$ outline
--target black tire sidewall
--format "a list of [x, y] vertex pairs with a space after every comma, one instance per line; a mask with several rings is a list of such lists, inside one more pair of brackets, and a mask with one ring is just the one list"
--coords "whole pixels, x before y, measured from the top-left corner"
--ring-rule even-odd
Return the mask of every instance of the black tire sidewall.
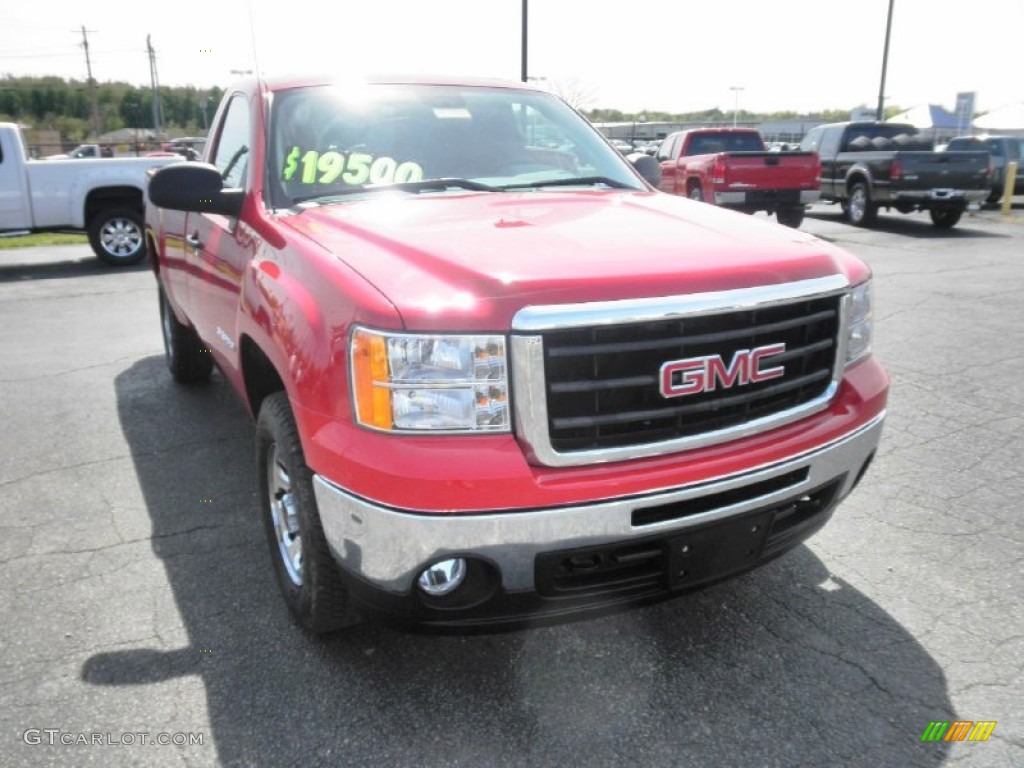
[[780, 209], [776, 212], [776, 216], [778, 223], [792, 228], [798, 228], [804, 220], [805, 212], [802, 208], [791, 208], [787, 209]]
[[[255, 459], [258, 477], [259, 507], [275, 574], [283, 596], [295, 620], [306, 629], [318, 633], [332, 631], [352, 622], [348, 614], [347, 598], [338, 569], [329, 550], [320, 520], [313, 485], [313, 474], [305, 463], [298, 431], [286, 393], [278, 392], [267, 397], [262, 403], [257, 421], [255, 444]], [[269, 502], [268, 453], [276, 443], [278, 457], [288, 472], [295, 501], [303, 555], [301, 574], [302, 584], [296, 586], [288, 574], [279, 549]]]
[[[166, 364], [175, 381], [185, 384], [206, 381], [212, 372], [213, 360], [209, 352], [203, 348], [201, 342], [193, 329], [184, 325], [178, 320], [170, 306], [162, 285], [158, 290], [161, 328], [161, 335], [164, 342]], [[164, 329], [164, 322], [170, 323], [169, 339]]]
[[952, 229], [959, 221], [963, 212], [958, 211], [940, 210], [942, 209], [934, 210], [930, 211], [930, 217], [934, 226], [940, 229]]

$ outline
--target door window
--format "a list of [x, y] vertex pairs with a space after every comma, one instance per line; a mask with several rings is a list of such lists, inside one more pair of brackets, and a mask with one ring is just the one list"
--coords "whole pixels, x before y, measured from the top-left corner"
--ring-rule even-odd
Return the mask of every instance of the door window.
[[213, 163], [221, 173], [226, 187], [242, 187], [245, 181], [248, 162], [250, 131], [249, 105], [241, 94], [236, 94], [230, 102], [223, 122]]

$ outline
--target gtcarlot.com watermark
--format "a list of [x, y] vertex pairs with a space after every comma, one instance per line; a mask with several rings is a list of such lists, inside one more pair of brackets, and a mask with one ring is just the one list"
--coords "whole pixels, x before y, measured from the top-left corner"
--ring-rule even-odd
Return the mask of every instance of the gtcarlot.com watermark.
[[144, 731], [115, 733], [107, 732], [74, 732], [51, 728], [31, 728], [25, 730], [22, 737], [26, 745], [85, 745], [102, 746], [106, 745], [125, 746], [147, 745], [181, 746], [204, 745], [204, 734], [195, 732], [153, 733]]

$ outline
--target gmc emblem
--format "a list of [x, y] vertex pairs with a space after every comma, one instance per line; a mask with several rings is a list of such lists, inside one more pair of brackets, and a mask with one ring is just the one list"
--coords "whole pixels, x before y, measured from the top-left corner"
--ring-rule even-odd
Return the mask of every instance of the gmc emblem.
[[712, 391], [719, 387], [725, 389], [769, 380], [783, 376], [784, 366], [762, 369], [762, 359], [783, 353], [786, 348], [784, 342], [756, 348], [752, 350], [737, 350], [727, 367], [720, 355], [713, 355], [666, 362], [660, 368], [660, 391], [663, 397], [670, 398]]

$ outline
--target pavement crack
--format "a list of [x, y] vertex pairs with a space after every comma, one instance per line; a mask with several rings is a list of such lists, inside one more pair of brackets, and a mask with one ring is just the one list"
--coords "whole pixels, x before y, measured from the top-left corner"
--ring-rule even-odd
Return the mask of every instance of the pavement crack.
[[0, 482], [0, 489], [29, 480], [57, 473], [128, 459], [153, 458], [192, 447], [222, 444], [239, 441], [247, 441], [249, 437], [237, 437], [205, 438], [168, 445], [156, 450], [134, 452], [73, 464], [43, 470]]
[[37, 375], [22, 377], [0, 379], [0, 383], [8, 384], [44, 380], [56, 377], [68, 375], [84, 371], [108, 367], [129, 360], [134, 360], [139, 356], [135, 355], [124, 356], [105, 362]]

